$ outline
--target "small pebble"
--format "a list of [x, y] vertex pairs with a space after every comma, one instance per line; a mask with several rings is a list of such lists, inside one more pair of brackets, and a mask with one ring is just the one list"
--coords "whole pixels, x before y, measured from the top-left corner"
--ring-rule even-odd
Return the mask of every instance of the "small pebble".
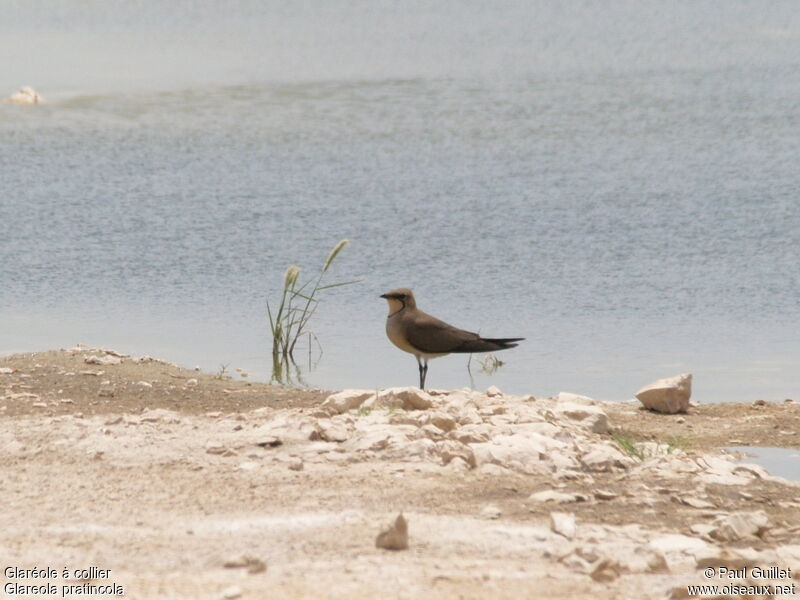
[[222, 597], [226, 600], [233, 600], [240, 597], [242, 594], [242, 589], [237, 586], [231, 586], [222, 591]]

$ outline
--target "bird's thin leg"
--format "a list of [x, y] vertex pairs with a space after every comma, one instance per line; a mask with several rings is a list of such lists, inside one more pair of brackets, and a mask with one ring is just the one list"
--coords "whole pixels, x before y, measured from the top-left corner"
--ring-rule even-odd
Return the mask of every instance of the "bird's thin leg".
[[421, 389], [424, 390], [425, 382], [427, 374], [428, 368], [428, 360], [426, 357], [424, 360], [424, 366], [422, 367], [421, 376]]
[[415, 355], [418, 363], [420, 380], [420, 389], [424, 389], [425, 375], [424, 370], [425, 372], [425, 369], [421, 360], [420, 361], [420, 357]]

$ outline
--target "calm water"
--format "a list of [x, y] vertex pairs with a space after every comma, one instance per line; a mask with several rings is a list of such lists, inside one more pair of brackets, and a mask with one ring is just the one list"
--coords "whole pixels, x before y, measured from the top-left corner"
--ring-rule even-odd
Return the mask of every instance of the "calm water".
[[800, 481], [800, 453], [797, 449], [772, 447], [732, 446], [724, 449], [734, 453], [740, 454], [744, 457], [738, 462], [760, 465], [774, 475], [795, 481]]
[[[272, 374], [265, 299], [276, 297], [289, 263], [315, 271], [339, 238], [353, 241], [336, 262], [329, 280], [362, 278], [360, 285], [330, 290], [312, 324], [325, 352], [303, 373], [307, 384], [326, 388], [403, 386], [418, 381], [415, 360], [390, 346], [383, 332], [386, 307], [378, 295], [400, 285], [414, 288], [421, 308], [457, 325], [491, 336], [525, 336], [521, 347], [496, 355], [507, 363], [493, 376], [477, 376], [474, 385], [537, 395], [567, 390], [607, 399], [625, 399], [654, 378], [694, 372], [696, 401], [800, 398], [800, 19], [796, 2], [544, 2], [334, 3], [232, 2], [6, 1], [0, 5], [0, 96], [32, 84], [49, 102], [35, 107], [0, 105], [0, 353], [87, 343], [154, 355], [215, 372], [221, 364], [244, 368], [263, 380]], [[465, 356], [434, 360], [427, 381], [433, 387], [469, 386]]]

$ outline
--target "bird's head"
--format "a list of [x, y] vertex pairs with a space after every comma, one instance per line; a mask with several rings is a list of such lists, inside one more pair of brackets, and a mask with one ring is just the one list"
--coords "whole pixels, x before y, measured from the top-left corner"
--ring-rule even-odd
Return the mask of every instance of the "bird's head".
[[405, 308], [415, 308], [416, 306], [415, 300], [412, 291], [407, 288], [398, 288], [381, 295], [380, 297], [385, 298], [389, 305], [389, 314], [393, 314]]

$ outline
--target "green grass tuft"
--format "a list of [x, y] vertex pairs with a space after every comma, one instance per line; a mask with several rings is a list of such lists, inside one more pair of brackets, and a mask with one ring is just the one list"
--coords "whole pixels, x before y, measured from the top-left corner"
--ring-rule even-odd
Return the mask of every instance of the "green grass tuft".
[[284, 362], [291, 358], [298, 340], [305, 335], [311, 340], [317, 338], [308, 327], [309, 323], [319, 304], [317, 294], [323, 290], [355, 283], [360, 280], [348, 281], [322, 285], [322, 279], [338, 255], [350, 241], [344, 238], [335, 245], [329, 254], [318, 276], [301, 284], [298, 282], [301, 270], [297, 265], [290, 265], [285, 272], [283, 280], [283, 288], [279, 302], [274, 312], [271, 304], [267, 301], [268, 318], [273, 342], [272, 351], [273, 357], [279, 357]]
[[645, 456], [641, 449], [638, 448], [631, 438], [625, 436], [619, 433], [615, 433], [611, 435], [613, 439], [625, 454], [640, 461], [644, 461]]

